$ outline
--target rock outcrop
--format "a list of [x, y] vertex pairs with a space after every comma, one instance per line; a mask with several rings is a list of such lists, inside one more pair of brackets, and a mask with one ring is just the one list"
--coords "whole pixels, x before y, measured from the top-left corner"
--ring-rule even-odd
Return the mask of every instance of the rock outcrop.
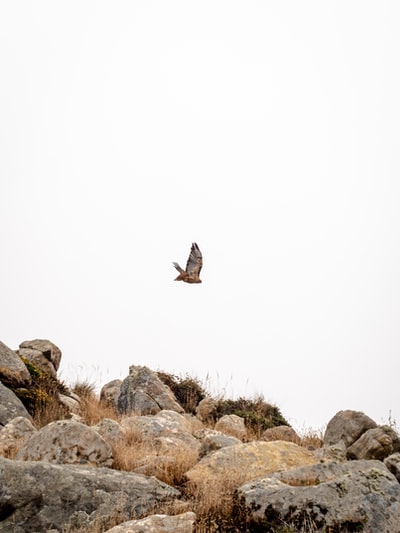
[[2, 342], [0, 340], [0, 380], [2, 384], [8, 387], [18, 388], [19, 387], [25, 387], [31, 383], [31, 377], [26, 367], [16, 352], [12, 350]]
[[119, 518], [122, 523], [133, 516], [140, 517], [150, 513], [163, 502], [174, 502], [180, 495], [179, 491], [154, 478], [150, 478], [136, 473], [122, 472], [106, 468], [96, 468], [78, 465], [56, 465], [40, 461], [18, 461], [0, 458], [0, 477], [1, 481], [0, 500], [1, 517], [0, 532], [27, 533], [44, 532], [55, 527], [57, 531], [79, 529], [83, 530], [95, 525], [103, 527]]
[[394, 533], [400, 531], [400, 485], [396, 479], [380, 461], [351, 461], [344, 463], [326, 463], [307, 466], [273, 474], [262, 479], [242, 485], [236, 493], [236, 511], [239, 522], [246, 525], [251, 531], [264, 526], [270, 528], [264, 530], [269, 531], [284, 524], [299, 531], [358, 531], [376, 533]]
[[174, 396], [170, 388], [165, 385], [158, 377], [157, 374], [146, 367], [132, 365], [129, 369], [129, 374], [122, 382], [117, 400], [117, 409], [122, 414], [152, 415], [162, 410], [172, 410], [183, 414], [183, 409]]
[[[112, 417], [102, 419], [90, 410], [84, 396], [80, 398], [56, 379], [62, 351], [50, 341], [38, 339], [21, 343], [17, 352], [0, 343], [0, 533], [12, 531], [16, 533], [107, 531], [111, 533], [194, 533], [197, 521], [201, 532], [204, 525], [194, 511], [200, 509], [195, 499], [205, 497], [215, 508], [229, 498], [229, 513], [207, 522], [212, 531], [279, 531], [284, 527], [292, 532], [357, 531], [365, 533], [400, 533], [400, 437], [392, 427], [378, 425], [364, 413], [349, 410], [338, 412], [328, 423], [323, 442], [309, 445], [288, 426], [273, 427], [265, 431], [260, 440], [250, 441], [244, 419], [234, 414], [218, 418], [215, 400], [206, 397], [196, 406], [197, 417], [184, 412], [171, 390], [147, 367], [131, 366], [126, 379], [113, 381], [103, 387], [98, 411]], [[50, 415], [61, 419], [49, 423], [40, 418], [30, 402], [35, 400], [50, 408]], [[16, 393], [35, 415], [34, 420]], [[51, 385], [48, 393], [40, 388], [46, 383]], [[84, 424], [83, 420], [93, 420], [93, 425]], [[186, 493], [181, 502], [181, 493], [174, 485]], [[115, 407], [120, 413], [112, 419]], [[39, 386], [34, 376], [40, 376]]]

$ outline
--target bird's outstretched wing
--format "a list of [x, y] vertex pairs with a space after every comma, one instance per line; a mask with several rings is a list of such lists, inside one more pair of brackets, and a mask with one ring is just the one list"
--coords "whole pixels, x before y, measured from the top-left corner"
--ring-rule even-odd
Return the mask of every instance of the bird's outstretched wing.
[[193, 276], [195, 278], [199, 278], [199, 277], [203, 262], [202, 259], [202, 255], [197, 243], [193, 242], [192, 245], [190, 254], [187, 263], [186, 267], [186, 271], [189, 276]]

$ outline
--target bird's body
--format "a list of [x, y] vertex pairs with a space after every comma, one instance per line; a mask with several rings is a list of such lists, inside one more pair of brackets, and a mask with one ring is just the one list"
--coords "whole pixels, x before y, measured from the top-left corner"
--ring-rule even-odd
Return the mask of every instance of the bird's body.
[[186, 270], [183, 270], [178, 263], [174, 262], [173, 265], [178, 271], [180, 275], [174, 281], [183, 281], [189, 283], [202, 283], [199, 277], [203, 262], [202, 261], [202, 255], [200, 249], [196, 243], [192, 243], [191, 251], [186, 266]]

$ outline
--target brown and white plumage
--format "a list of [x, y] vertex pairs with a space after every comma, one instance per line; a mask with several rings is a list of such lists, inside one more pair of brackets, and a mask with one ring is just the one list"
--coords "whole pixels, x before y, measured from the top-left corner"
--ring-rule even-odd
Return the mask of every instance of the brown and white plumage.
[[200, 283], [202, 282], [199, 277], [200, 273], [203, 263], [202, 259], [202, 255], [197, 243], [192, 243], [190, 254], [186, 266], [186, 270], [183, 270], [178, 263], [174, 262], [173, 264], [175, 268], [179, 271], [179, 275], [174, 281], [183, 281], [189, 283]]

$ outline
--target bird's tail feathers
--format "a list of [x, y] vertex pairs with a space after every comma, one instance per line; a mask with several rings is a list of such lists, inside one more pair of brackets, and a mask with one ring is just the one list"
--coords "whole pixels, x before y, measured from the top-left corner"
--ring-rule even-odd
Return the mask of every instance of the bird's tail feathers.
[[185, 272], [184, 271], [180, 266], [178, 263], [174, 262], [173, 261], [173, 266], [181, 273]]

